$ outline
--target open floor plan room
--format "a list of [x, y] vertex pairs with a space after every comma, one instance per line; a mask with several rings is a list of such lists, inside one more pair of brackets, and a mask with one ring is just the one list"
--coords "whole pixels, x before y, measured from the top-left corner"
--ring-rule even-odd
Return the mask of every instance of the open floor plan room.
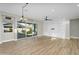
[[77, 3], [0, 3], [0, 55], [79, 55], [79, 4]]

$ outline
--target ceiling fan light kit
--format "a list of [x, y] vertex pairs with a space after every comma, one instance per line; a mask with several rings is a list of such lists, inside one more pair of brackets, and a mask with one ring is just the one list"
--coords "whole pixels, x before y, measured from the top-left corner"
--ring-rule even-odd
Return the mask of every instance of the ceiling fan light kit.
[[53, 19], [49, 19], [47, 15], [44, 19], [45, 21], [49, 21]]

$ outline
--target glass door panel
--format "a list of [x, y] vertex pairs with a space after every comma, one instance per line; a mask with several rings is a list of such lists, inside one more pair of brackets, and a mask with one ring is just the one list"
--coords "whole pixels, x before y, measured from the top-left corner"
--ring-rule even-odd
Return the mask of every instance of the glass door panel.
[[24, 38], [25, 37], [25, 33], [26, 25], [25, 23], [18, 23], [17, 26], [17, 37], [20, 38]]
[[26, 26], [26, 36], [28, 37], [32, 36], [32, 27], [33, 27], [32, 23], [27, 23]]

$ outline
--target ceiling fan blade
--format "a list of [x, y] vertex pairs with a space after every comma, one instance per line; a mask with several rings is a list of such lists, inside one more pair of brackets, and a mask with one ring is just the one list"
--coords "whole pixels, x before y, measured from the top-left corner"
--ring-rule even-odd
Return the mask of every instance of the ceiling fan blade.
[[51, 19], [44, 19], [47, 21], [53, 20]]
[[45, 18], [42, 18], [46, 21], [49, 21], [53, 19], [49, 19], [46, 15]]

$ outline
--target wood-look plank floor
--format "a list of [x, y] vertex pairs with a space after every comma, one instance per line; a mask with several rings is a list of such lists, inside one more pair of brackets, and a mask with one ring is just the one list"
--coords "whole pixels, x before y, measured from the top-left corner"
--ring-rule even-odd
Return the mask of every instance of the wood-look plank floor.
[[32, 39], [27, 40], [29, 39], [27, 39], [15, 41], [3, 43], [4, 44], [0, 44], [0, 54], [3, 55], [79, 55], [79, 40], [77, 39], [73, 39], [69, 40], [65, 39], [66, 40], [61, 39], [57, 39], [53, 40], [49, 39], [44, 39], [40, 38], [42, 39], [34, 39], [36, 40]]

